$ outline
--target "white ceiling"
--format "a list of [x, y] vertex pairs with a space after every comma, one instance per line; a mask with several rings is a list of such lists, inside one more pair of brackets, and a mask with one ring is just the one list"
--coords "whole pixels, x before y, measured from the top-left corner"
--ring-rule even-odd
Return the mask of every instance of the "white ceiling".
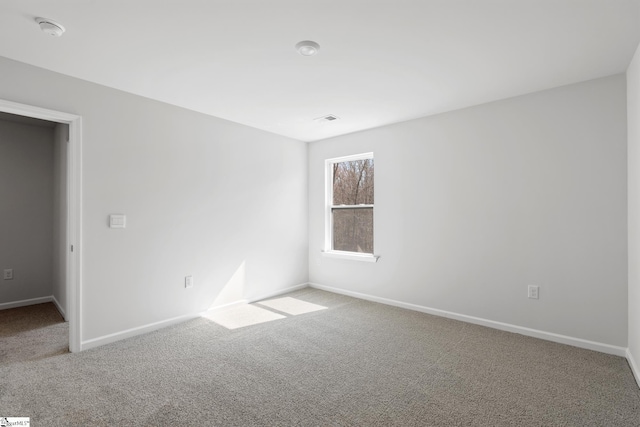
[[[0, 55], [44, 68], [297, 139], [311, 141], [438, 113], [553, 87], [624, 72], [640, 39], [640, 0], [313, 0], [0, 0]], [[39, 16], [60, 21], [68, 30], [60, 39], [43, 34], [33, 18]], [[322, 48], [315, 57], [301, 57], [293, 48], [301, 40], [316, 40]], [[341, 119], [321, 124], [312, 120], [330, 113]]]

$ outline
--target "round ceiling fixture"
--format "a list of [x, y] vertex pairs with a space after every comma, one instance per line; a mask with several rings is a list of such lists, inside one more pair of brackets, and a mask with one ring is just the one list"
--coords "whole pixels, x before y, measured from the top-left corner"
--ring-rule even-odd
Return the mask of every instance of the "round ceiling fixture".
[[51, 36], [59, 37], [65, 32], [65, 28], [60, 24], [50, 19], [40, 17], [35, 19], [38, 24], [43, 32]]
[[320, 48], [319, 44], [313, 41], [302, 41], [297, 43], [295, 47], [300, 54], [304, 56], [312, 56], [316, 54]]

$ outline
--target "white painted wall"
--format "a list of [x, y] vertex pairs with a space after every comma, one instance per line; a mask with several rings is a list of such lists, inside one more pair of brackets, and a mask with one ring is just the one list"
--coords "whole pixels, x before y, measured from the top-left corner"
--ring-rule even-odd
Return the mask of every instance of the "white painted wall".
[[53, 165], [53, 129], [0, 120], [0, 271], [11, 267], [14, 271], [14, 280], [0, 280], [0, 304], [51, 296], [52, 261]]
[[[321, 285], [544, 331], [616, 346], [627, 346], [626, 131], [625, 76], [618, 75], [326, 140], [309, 144], [309, 241], [310, 281]], [[322, 257], [324, 216], [324, 159], [374, 151], [376, 168], [375, 251], [381, 257], [377, 264]], [[540, 285], [540, 300], [527, 299], [527, 285]]]
[[[625, 78], [619, 75], [314, 143], [308, 146], [296, 141], [15, 62], [0, 57], [0, 94], [7, 100], [83, 115], [83, 341], [87, 341], [185, 315], [242, 298], [250, 298], [310, 281], [343, 289], [619, 346], [627, 345], [626, 148]], [[323, 159], [370, 151], [376, 154], [376, 252], [383, 257], [375, 264], [320, 258], [323, 233]], [[127, 213], [128, 228], [121, 230], [107, 228], [108, 213]], [[526, 299], [527, 284], [541, 285], [540, 301]], [[188, 273], [195, 277], [195, 288], [185, 291], [182, 281]]]
[[628, 321], [629, 328], [628, 335], [628, 347], [631, 354], [637, 378], [640, 385], [640, 265], [640, 48], [639, 46], [627, 71], [627, 101], [628, 145], [628, 255], [628, 310], [629, 314]]
[[53, 136], [53, 159], [54, 163], [53, 172], [53, 258], [52, 295], [58, 308], [66, 318], [67, 314], [67, 295], [66, 254], [68, 250], [66, 237], [67, 233], [67, 152], [69, 129], [68, 124], [57, 124], [54, 129]]
[[[308, 277], [307, 204], [307, 144], [230, 122], [147, 99], [5, 59], [0, 57], [0, 94], [7, 100], [80, 115], [83, 119], [82, 197], [83, 223], [83, 342], [181, 316], [189, 315], [240, 297], [250, 298], [306, 282]], [[111, 229], [107, 227], [109, 213], [127, 214], [127, 229]], [[194, 275], [195, 288], [184, 290], [185, 275]]]

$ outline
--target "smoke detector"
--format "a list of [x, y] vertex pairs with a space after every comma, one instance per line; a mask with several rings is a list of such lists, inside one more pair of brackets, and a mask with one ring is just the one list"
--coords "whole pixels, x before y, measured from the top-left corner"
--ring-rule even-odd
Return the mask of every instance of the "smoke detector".
[[303, 56], [312, 56], [316, 54], [320, 48], [319, 44], [313, 41], [300, 41], [295, 46], [296, 50]]
[[65, 31], [65, 27], [53, 20], [39, 17], [35, 19], [38, 24], [43, 32], [51, 36], [60, 37]]

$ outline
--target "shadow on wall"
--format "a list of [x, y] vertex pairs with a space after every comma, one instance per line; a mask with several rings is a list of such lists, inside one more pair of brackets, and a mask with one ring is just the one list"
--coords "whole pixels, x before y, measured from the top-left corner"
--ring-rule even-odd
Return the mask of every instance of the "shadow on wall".
[[217, 295], [213, 301], [208, 307], [207, 310], [217, 307], [222, 306], [244, 300], [246, 281], [246, 261], [242, 261], [231, 277]]

